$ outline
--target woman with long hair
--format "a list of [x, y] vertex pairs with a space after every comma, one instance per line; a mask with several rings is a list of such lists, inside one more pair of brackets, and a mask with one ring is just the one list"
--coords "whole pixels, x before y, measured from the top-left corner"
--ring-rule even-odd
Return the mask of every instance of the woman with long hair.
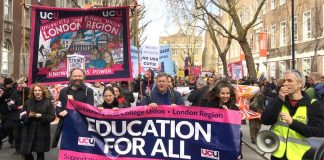
[[[236, 99], [235, 90], [233, 86], [228, 82], [225, 80], [220, 80], [220, 81], [216, 83], [215, 87], [210, 91], [207, 93], [200, 106], [207, 107], [216, 108], [220, 108], [228, 110], [239, 110], [239, 109], [236, 105]], [[240, 133], [240, 146], [238, 155], [238, 159], [242, 159], [243, 158], [241, 150], [242, 150], [242, 133]]]
[[21, 153], [24, 154], [25, 160], [33, 160], [34, 158], [32, 152], [37, 152], [37, 160], [44, 160], [44, 152], [50, 151], [50, 123], [55, 120], [55, 116], [54, 107], [49, 97], [49, 93], [47, 91], [46, 87], [40, 84], [35, 84], [31, 89], [29, 94], [29, 98], [26, 102], [23, 108], [23, 111], [20, 116], [23, 123], [22, 134], [22, 138]]
[[109, 86], [104, 89], [103, 94], [104, 102], [99, 106], [98, 107], [99, 110], [107, 109], [111, 109], [116, 110], [120, 108], [121, 108], [121, 106], [118, 101], [116, 97], [115, 98], [115, 93], [113, 87]]
[[131, 107], [127, 105], [128, 103], [126, 100], [126, 99], [123, 94], [120, 87], [117, 85], [113, 85], [114, 92], [115, 96], [117, 99], [121, 107], [122, 108], [129, 107]]

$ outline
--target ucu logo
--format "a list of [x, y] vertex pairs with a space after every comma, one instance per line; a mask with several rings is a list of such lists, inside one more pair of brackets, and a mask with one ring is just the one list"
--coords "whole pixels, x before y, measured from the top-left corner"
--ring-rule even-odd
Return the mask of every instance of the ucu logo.
[[215, 151], [206, 149], [201, 149], [201, 157], [203, 157], [213, 159], [219, 160], [220, 158], [219, 151]]
[[306, 119], [306, 117], [301, 115], [300, 115], [295, 118], [299, 119]]
[[56, 13], [50, 12], [40, 12], [40, 18], [43, 19], [47, 20], [58, 19], [59, 18], [59, 14], [57, 11]]
[[92, 146], [92, 148], [95, 144], [95, 139], [94, 138], [82, 137], [78, 137], [78, 145], [88, 146]]
[[120, 11], [110, 10], [112, 11], [103, 11], [102, 13], [104, 17], [121, 17], [122, 16], [122, 12]]

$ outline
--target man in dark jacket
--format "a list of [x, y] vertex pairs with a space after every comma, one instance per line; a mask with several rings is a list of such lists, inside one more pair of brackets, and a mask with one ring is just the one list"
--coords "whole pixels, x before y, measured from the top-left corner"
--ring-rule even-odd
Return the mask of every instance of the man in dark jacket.
[[92, 89], [84, 84], [85, 75], [85, 71], [81, 69], [77, 68], [75, 68], [71, 70], [69, 79], [70, 81], [70, 85], [62, 89], [60, 92], [58, 105], [56, 107], [56, 115], [60, 118], [54, 138], [53, 142], [52, 147], [56, 147], [62, 130], [64, 117], [68, 114], [67, 109], [66, 111], [67, 100], [70, 99], [78, 101], [89, 104], [90, 105], [94, 105], [94, 93]]
[[271, 101], [269, 105], [262, 114], [261, 119], [262, 123], [266, 125], [273, 125], [272, 129], [277, 136], [281, 139], [279, 147], [276, 151], [272, 153], [271, 160], [281, 159], [301, 159], [304, 154], [310, 147], [308, 143], [306, 142], [306, 138], [311, 137], [324, 137], [324, 105], [320, 105], [318, 101], [310, 99], [308, 95], [304, 92], [301, 91], [304, 86], [305, 80], [300, 72], [296, 70], [287, 70], [284, 75], [284, 83], [279, 92], [278, 97], [276, 97]]
[[124, 96], [126, 100], [127, 106], [129, 107], [131, 106], [131, 102], [132, 104], [135, 100], [134, 96], [132, 92], [129, 88], [129, 84], [128, 81], [123, 81], [119, 84], [122, 84], [120, 85], [121, 87], [121, 91]]
[[175, 92], [171, 89], [169, 88], [168, 83], [168, 74], [164, 73], [165, 72], [160, 72], [157, 76], [157, 83], [155, 88], [150, 92], [149, 96], [146, 96], [143, 102], [144, 105], [149, 105], [153, 108], [156, 108], [158, 104], [159, 105], [184, 105], [184, 102], [179, 92]]
[[[21, 103], [19, 99], [19, 96], [17, 92], [17, 84], [14, 84], [13, 80], [10, 78], [5, 78], [3, 83], [4, 87], [4, 92], [0, 100], [1, 108], [0, 110], [2, 123], [3, 125], [3, 130], [1, 131], [4, 131], [3, 135], [8, 135], [9, 137], [9, 142], [11, 146], [11, 147], [15, 146], [15, 153], [13, 154], [19, 154], [20, 150], [20, 146], [21, 136], [19, 133], [20, 129], [20, 124], [19, 115], [22, 109], [22, 107]], [[4, 137], [1, 137], [1, 141]]]
[[206, 94], [207, 94], [209, 90], [209, 85], [208, 87], [206, 81], [202, 78], [198, 78], [196, 84], [196, 88], [191, 91], [191, 92], [187, 99], [190, 102], [192, 102], [192, 106], [200, 106], [201, 101], [202, 103], [203, 98], [205, 95]]

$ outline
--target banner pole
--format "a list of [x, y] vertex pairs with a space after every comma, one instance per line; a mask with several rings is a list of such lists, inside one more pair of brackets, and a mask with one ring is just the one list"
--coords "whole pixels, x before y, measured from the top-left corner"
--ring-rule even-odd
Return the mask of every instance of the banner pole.
[[134, 14], [135, 28], [134, 26], [135, 30], [135, 42], [137, 50], [138, 58], [138, 73], [140, 84], [139, 96], [142, 98], [143, 94], [141, 93], [143, 92], [142, 89], [141, 74], [141, 70], [140, 53], [139, 39], [138, 34], [138, 19], [137, 6], [137, 2], [138, 1], [134, 0]]
[[[26, 75], [26, 65], [25, 67], [26, 63], [26, 40], [25, 36], [26, 38], [25, 22], [26, 24], [25, 19], [24, 15], [25, 17], [24, 11], [25, 13], [25, 0], [22, 0], [21, 6], [22, 18], [22, 25], [23, 37], [22, 35], [23, 41], [22, 47], [23, 51], [22, 51], [23, 56], [19, 58], [22, 58], [23, 57], [23, 76], [25, 79]], [[25, 87], [21, 88], [22, 90], [22, 105], [24, 105], [25, 94], [24, 89], [25, 91]]]

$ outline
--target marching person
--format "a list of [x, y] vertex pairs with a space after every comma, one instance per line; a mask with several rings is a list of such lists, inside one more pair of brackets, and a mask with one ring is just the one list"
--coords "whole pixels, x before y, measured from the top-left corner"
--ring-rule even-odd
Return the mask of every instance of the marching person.
[[279, 147], [276, 151], [272, 153], [271, 160], [301, 160], [305, 152], [310, 149], [310, 145], [307, 143], [306, 138], [311, 137], [324, 137], [324, 105], [320, 105], [319, 102], [314, 99], [310, 99], [306, 93], [302, 91], [305, 83], [304, 77], [299, 71], [295, 70], [289, 70], [284, 73], [284, 82], [282, 86], [279, 91], [278, 97], [276, 97], [270, 102], [268, 107], [263, 111], [261, 118], [262, 123], [266, 125], [273, 125], [271, 128], [275, 134], [279, 137], [280, 142]]
[[119, 103], [119, 102], [115, 94], [115, 91], [113, 87], [109, 86], [105, 88], [103, 92], [104, 102], [99, 106], [98, 107], [99, 110], [108, 109], [118, 110], [119, 108], [123, 108], [123, 105]]
[[154, 108], [158, 107], [156, 106], [159, 105], [184, 105], [184, 102], [179, 92], [174, 92], [173, 89], [170, 89], [168, 83], [168, 74], [164, 73], [165, 72], [161, 72], [157, 75], [157, 79], [156, 86], [151, 92], [150, 91], [148, 96], [146, 96], [143, 102], [144, 105], [148, 105]]
[[50, 151], [50, 124], [55, 118], [54, 107], [50, 100], [49, 95], [45, 86], [39, 84], [35, 84], [31, 89], [30, 95], [23, 108], [23, 112], [20, 114], [22, 123], [23, 121], [22, 136], [21, 153], [24, 154], [25, 160], [35, 160], [31, 152], [37, 152], [37, 160], [44, 160], [44, 152]]
[[[213, 89], [207, 93], [202, 101], [200, 106], [205, 107], [215, 108], [219, 108], [229, 110], [239, 110], [235, 103], [236, 103], [236, 97], [234, 88], [230, 83], [225, 80], [221, 80], [219, 81], [218, 81]], [[240, 133], [240, 146], [238, 155], [238, 159], [242, 159], [243, 157], [241, 150], [242, 152], [242, 133]]]
[[118, 101], [118, 102], [120, 106], [120, 108], [124, 108], [129, 107], [131, 106], [128, 106], [128, 101], [127, 103], [126, 99], [122, 93], [120, 87], [117, 85], [113, 85], [114, 95]]
[[69, 86], [63, 88], [60, 92], [58, 106], [56, 106], [56, 114], [60, 119], [59, 123], [58, 123], [54, 138], [53, 140], [52, 147], [56, 147], [60, 137], [61, 132], [63, 125], [63, 120], [64, 118], [68, 113], [66, 109], [67, 100], [70, 99], [85, 103], [86, 103], [93, 106], [94, 104], [94, 93], [92, 89], [84, 84], [85, 75], [85, 71], [79, 68], [75, 68], [70, 71], [69, 78], [70, 82]]

